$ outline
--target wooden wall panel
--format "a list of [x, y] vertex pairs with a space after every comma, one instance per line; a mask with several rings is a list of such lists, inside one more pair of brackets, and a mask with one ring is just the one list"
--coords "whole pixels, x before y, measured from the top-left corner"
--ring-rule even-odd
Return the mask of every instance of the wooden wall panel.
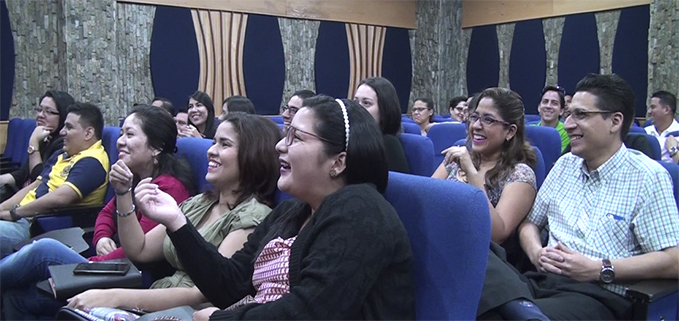
[[505, 0], [501, 1], [493, 0], [463, 0], [463, 16], [462, 27], [464, 28], [485, 25], [505, 23], [540, 18], [553, 17], [588, 12], [593, 12], [610, 10], [641, 5], [649, 5], [652, 0], [548, 0]]
[[198, 44], [200, 65], [199, 90], [206, 92], [213, 99], [216, 115], [220, 115], [222, 110], [222, 101], [226, 98], [236, 94], [246, 96], [243, 72], [243, 50], [245, 34], [247, 23], [247, 14], [234, 13], [211, 10], [193, 9], [192, 14], [196, 36]]
[[382, 72], [382, 61], [384, 44], [386, 31], [386, 27], [381, 27], [351, 24], [346, 24], [347, 40], [349, 48], [350, 68], [349, 88], [347, 97], [352, 98], [357, 86], [363, 78], [381, 76]]
[[164, 5], [213, 10], [271, 15], [280, 17], [297, 18], [313, 20], [326, 20], [361, 24], [396, 27], [414, 29], [416, 25], [416, 6], [417, 0], [121, 0], [119, 1], [156, 5]]

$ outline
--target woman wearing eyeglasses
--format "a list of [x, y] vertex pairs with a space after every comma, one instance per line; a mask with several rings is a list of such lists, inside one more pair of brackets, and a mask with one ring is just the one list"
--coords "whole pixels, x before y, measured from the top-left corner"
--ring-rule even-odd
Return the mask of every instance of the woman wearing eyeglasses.
[[476, 96], [471, 102], [466, 146], [452, 147], [444, 151], [446, 157], [432, 177], [459, 181], [474, 185], [487, 194], [491, 217], [491, 239], [504, 247], [511, 263], [513, 258], [521, 261], [521, 250], [515, 230], [531, 209], [536, 193], [536, 178], [532, 168], [536, 162], [536, 156], [531, 147], [525, 140], [524, 107], [520, 96], [511, 90], [500, 88], [488, 88]]
[[458, 96], [451, 99], [448, 104], [449, 108], [450, 117], [455, 120], [461, 122], [466, 121], [468, 110], [467, 102], [468, 96]]
[[[337, 100], [320, 95], [305, 100], [290, 125], [286, 137], [277, 143], [276, 149], [280, 154], [280, 171], [279, 188], [296, 198], [282, 203], [255, 229], [242, 249], [227, 259], [206, 243], [169, 198], [149, 185], [137, 187], [138, 203], [159, 222], [167, 227], [168, 234], [186, 271], [207, 299], [217, 307], [196, 311], [193, 320], [262, 319], [414, 319], [414, 285], [412, 277], [412, 253], [405, 230], [394, 209], [381, 194], [386, 188], [388, 177], [387, 163], [379, 128], [367, 110], [348, 100]], [[254, 298], [233, 305], [248, 295]]]
[[40, 99], [40, 104], [34, 108], [36, 115], [36, 127], [30, 137], [28, 149], [28, 159], [19, 169], [13, 172], [0, 175], [0, 186], [5, 186], [0, 189], [0, 202], [10, 197], [18, 190], [27, 184], [33, 182], [40, 174], [42, 170], [42, 163], [55, 151], [60, 150], [63, 146], [63, 138], [58, 134], [62, 128], [67, 114], [66, 108], [75, 102], [72, 96], [65, 92], [53, 90], [48, 90]]
[[415, 100], [411, 109], [411, 114], [414, 122], [420, 126], [421, 130], [421, 135], [426, 136], [429, 130], [433, 124], [432, 121], [434, 113], [434, 105], [432, 100], [428, 98], [422, 97]]

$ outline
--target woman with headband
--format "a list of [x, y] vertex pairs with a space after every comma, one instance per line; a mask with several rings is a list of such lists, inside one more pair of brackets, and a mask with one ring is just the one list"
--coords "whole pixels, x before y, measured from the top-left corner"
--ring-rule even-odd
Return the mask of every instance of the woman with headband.
[[194, 313], [194, 320], [259, 319], [415, 319], [414, 282], [412, 276], [412, 253], [406, 232], [395, 210], [381, 195], [385, 190], [388, 178], [387, 163], [379, 128], [368, 112], [356, 103], [320, 95], [303, 100], [305, 105], [296, 114], [285, 137], [275, 146], [280, 155], [280, 171], [279, 188], [296, 198], [282, 203], [253, 231], [244, 247], [229, 259], [223, 257], [200, 237], [193, 225], [187, 221], [171, 198], [151, 185], [140, 185], [136, 190], [139, 205], [156, 220], [167, 227], [168, 234], [185, 269], [202, 293], [215, 306]]

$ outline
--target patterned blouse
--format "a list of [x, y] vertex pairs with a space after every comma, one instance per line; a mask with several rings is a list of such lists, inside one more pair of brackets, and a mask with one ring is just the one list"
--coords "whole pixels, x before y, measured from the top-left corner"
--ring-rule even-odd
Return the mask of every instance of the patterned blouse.
[[[499, 182], [499, 186], [486, 186], [486, 192], [490, 201], [493, 206], [497, 206], [503, 190], [506, 185], [515, 182], [522, 182], [527, 183], [537, 190], [535, 173], [526, 163], [519, 163], [515, 165], [514, 169], [507, 177], [504, 181]], [[445, 167], [448, 173], [448, 180], [460, 181], [466, 183], [466, 176], [457, 163], [454, 162], [449, 164]]]

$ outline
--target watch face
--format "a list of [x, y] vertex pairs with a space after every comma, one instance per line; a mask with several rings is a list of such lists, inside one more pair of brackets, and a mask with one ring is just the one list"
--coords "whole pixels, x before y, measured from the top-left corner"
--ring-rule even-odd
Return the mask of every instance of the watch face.
[[611, 283], [614, 279], [614, 275], [615, 277], [614, 271], [610, 269], [603, 269], [605, 270], [601, 271], [600, 278], [603, 283]]

